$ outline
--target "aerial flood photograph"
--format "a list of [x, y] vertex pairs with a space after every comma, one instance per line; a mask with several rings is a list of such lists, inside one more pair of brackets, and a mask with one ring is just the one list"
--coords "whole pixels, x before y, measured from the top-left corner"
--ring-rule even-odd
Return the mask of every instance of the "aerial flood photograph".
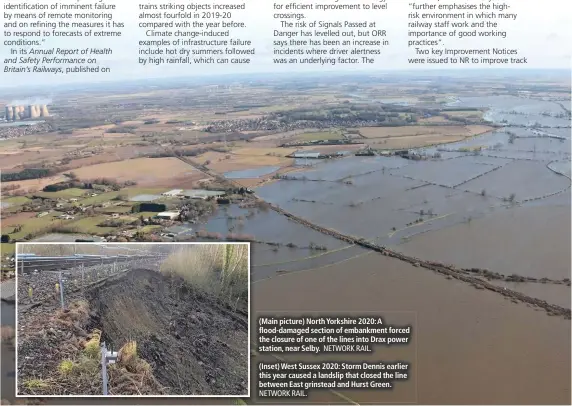
[[18, 244], [16, 259], [18, 265], [17, 284], [17, 378], [19, 395], [76, 395], [80, 396], [171, 395], [223, 395], [248, 396], [249, 343], [248, 338], [248, 264], [249, 247], [247, 243], [119, 244], [48, 244]]
[[[291, 402], [342, 404], [409, 402], [424, 404], [571, 404], [571, 376], [571, 80], [569, 71], [499, 70], [412, 73], [253, 75], [76, 85], [5, 90], [0, 100], [0, 163], [2, 187], [2, 393], [7, 402], [15, 402], [13, 387], [26, 396], [100, 394], [101, 380], [93, 370], [66, 376], [66, 368], [88, 368], [93, 361], [85, 351], [91, 341], [104, 342], [120, 355], [132, 346], [134, 356], [109, 366], [109, 394], [172, 394], [244, 396], [249, 381], [245, 358], [255, 365], [269, 356], [257, 353], [247, 336], [248, 302], [243, 291], [229, 288], [210, 301], [192, 282], [188, 289], [173, 282], [186, 276], [167, 271], [174, 243], [250, 243], [251, 312], [406, 313], [415, 314], [416, 359], [409, 391], [317, 391]], [[26, 267], [19, 273], [18, 247], [121, 246], [148, 242], [149, 259], [82, 265], [90, 282], [78, 282], [78, 268], [68, 263], [64, 273], [65, 311], [55, 291], [59, 272]], [[15, 303], [18, 308], [17, 371], [11, 361], [15, 356], [10, 332], [15, 330]], [[25, 255], [74, 256], [68, 251], [19, 253]], [[84, 252], [88, 255], [131, 255], [126, 251]], [[246, 404], [268, 403], [253, 391]], [[366, 356], [369, 362], [383, 358], [383, 349]], [[257, 382], [256, 368], [250, 369], [251, 381]], [[224, 260], [219, 277], [226, 280]]]

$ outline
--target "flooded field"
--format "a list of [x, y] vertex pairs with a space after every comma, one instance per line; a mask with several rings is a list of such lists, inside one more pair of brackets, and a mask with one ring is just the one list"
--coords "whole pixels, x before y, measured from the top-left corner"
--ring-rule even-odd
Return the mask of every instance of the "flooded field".
[[484, 164], [481, 162], [476, 162], [470, 157], [459, 157], [461, 158], [439, 161], [424, 161], [411, 165], [406, 166], [398, 170], [391, 171], [392, 175], [412, 178], [433, 184], [448, 187], [454, 187], [463, 184], [468, 180], [482, 176], [503, 166], [502, 162], [493, 163], [489, 162]]
[[[371, 252], [358, 258], [310, 272], [297, 272], [254, 283], [252, 299], [259, 311], [279, 312], [344, 313], [373, 312], [391, 318], [395, 311], [412, 311], [416, 313], [417, 356], [414, 371], [417, 384], [417, 404], [567, 404], [570, 399], [570, 321], [556, 317], [551, 317], [524, 304], [515, 304], [494, 293], [478, 290], [462, 282], [447, 280], [428, 271]], [[375, 393], [346, 391], [341, 394], [355, 403], [406, 401], [405, 397], [396, 400], [391, 392]], [[314, 401], [330, 402], [344, 402], [330, 391], [315, 392]], [[550, 379], [539, 379], [538, 370], [550, 367]], [[385, 358], [394, 350], [384, 350]], [[373, 353], [372, 358], [377, 359], [381, 354]], [[256, 362], [262, 359], [257, 356], [251, 361]], [[505, 390], [509, 386], [520, 390]]]
[[463, 189], [477, 193], [486, 190], [486, 193], [501, 198], [508, 197], [514, 193], [517, 201], [539, 198], [555, 193], [563, 191], [570, 187], [570, 180], [563, 176], [558, 176], [548, 169], [545, 163], [529, 161], [515, 161], [506, 165], [498, 170], [487, 174], [477, 179], [470, 181], [463, 185]]
[[392, 168], [398, 168], [408, 165], [409, 162], [399, 157], [356, 157], [354, 156], [341, 159], [331, 160], [326, 161], [314, 160], [320, 165], [315, 165], [312, 169], [307, 171], [294, 173], [290, 175], [293, 178], [302, 180], [304, 179], [314, 181], [327, 181], [332, 182], [346, 180], [352, 177], [368, 174], [373, 172], [382, 171]]
[[[203, 224], [189, 225], [187, 229], [183, 227], [169, 231], [182, 235], [190, 229], [203, 230], [223, 236], [234, 235], [246, 236], [256, 241], [252, 246], [252, 265], [256, 270], [256, 276], [253, 270], [253, 278], [263, 278], [272, 276], [279, 272], [284, 271], [304, 269], [334, 263], [365, 251], [334, 238], [303, 226], [273, 211], [259, 211], [255, 214], [248, 209], [242, 209], [234, 205], [227, 208], [218, 210], [216, 214]], [[272, 227], [267, 226], [272, 223]]]
[[[364, 237], [370, 239], [386, 236], [391, 233], [413, 226], [412, 222], [428, 222], [435, 223], [445, 216], [450, 217], [454, 214], [462, 214], [487, 211], [491, 205], [499, 204], [498, 199], [445, 187], [429, 184], [422, 180], [415, 180], [391, 174], [387, 173], [374, 173], [354, 178], [352, 184], [320, 182], [282, 181], [260, 188], [257, 192], [263, 198], [299, 216], [310, 220], [325, 227], [331, 228], [347, 234]], [[343, 165], [341, 161], [337, 164]]]
[[[398, 251], [421, 258], [448, 263], [467, 268], [477, 267], [484, 268], [506, 275], [513, 274], [538, 278], [544, 277], [557, 280], [569, 279], [571, 266], [570, 208], [565, 206], [558, 207], [523, 207], [501, 210], [489, 216], [429, 233], [420, 234], [401, 244], [394, 247]], [[521, 292], [521, 287], [525, 286], [526, 291], [541, 299], [568, 307], [570, 303], [570, 286], [550, 286], [545, 284], [517, 283], [510, 286]], [[547, 293], [558, 294], [554, 296]]]
[[[570, 128], [553, 128], [560, 125], [570, 126], [569, 120], [562, 117], [564, 111], [557, 103], [512, 97], [464, 98], [460, 106], [489, 108], [489, 112], [500, 112], [504, 115], [528, 118], [517, 127], [507, 127], [462, 141], [434, 147], [416, 149], [430, 159], [410, 160], [399, 157], [350, 157], [320, 162], [312, 167], [289, 174], [287, 178], [259, 187], [256, 191], [259, 196], [287, 211], [318, 225], [352, 236], [401, 249], [406, 253], [419, 258], [446, 262], [461, 267], [477, 267], [504, 274], [559, 279], [570, 278]], [[295, 260], [290, 264], [269, 265], [263, 271], [306, 269], [306, 265], [326, 266], [332, 263], [328, 258], [343, 261], [353, 257], [350, 253], [355, 247], [346, 248], [312, 259], [300, 259], [295, 253], [286, 253]], [[551, 301], [569, 308], [570, 286], [526, 283], [513, 288], [546, 301], [552, 295]], [[550, 128], [539, 128], [538, 117], [551, 121]], [[262, 228], [256, 235], [263, 240], [268, 231]], [[307, 231], [296, 230], [295, 238]], [[271, 249], [281, 256], [281, 249]]]
[[570, 121], [562, 116], [565, 112], [563, 108], [557, 103], [548, 101], [510, 96], [486, 96], [482, 97], [465, 97], [461, 98], [455, 102], [449, 104], [450, 107], [456, 107], [489, 108], [484, 118], [493, 122], [502, 124], [531, 126], [536, 124], [547, 127], [570, 127]]

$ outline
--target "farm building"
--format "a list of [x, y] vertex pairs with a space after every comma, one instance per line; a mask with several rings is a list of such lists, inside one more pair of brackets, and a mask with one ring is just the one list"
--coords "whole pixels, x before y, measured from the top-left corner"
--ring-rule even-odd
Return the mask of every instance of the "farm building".
[[192, 190], [188, 190], [182, 191], [181, 195], [186, 198], [193, 199], [200, 199], [205, 200], [211, 197], [220, 197], [226, 194], [226, 192], [224, 191], [217, 191], [198, 189], [194, 189]]
[[174, 220], [180, 215], [180, 211], [166, 211], [157, 214], [157, 217], [161, 219], [172, 220]]
[[184, 191], [181, 189], [175, 189], [162, 193], [162, 196], [174, 197], [177, 196], [182, 195], [180, 194]]
[[319, 152], [295, 152], [289, 157], [295, 158], [299, 158], [316, 159], [325, 158], [325, 156]]

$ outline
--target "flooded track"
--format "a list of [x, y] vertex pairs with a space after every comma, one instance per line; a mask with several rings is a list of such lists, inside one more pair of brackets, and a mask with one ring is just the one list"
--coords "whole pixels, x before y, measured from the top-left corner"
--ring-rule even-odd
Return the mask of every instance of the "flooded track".
[[383, 255], [398, 259], [418, 267], [422, 267], [433, 271], [462, 281], [471, 284], [477, 288], [484, 289], [495, 292], [507, 297], [542, 308], [549, 314], [562, 316], [569, 320], [571, 316], [571, 310], [557, 305], [551, 304], [543, 300], [534, 298], [504, 287], [500, 287], [482, 279], [464, 274], [463, 271], [470, 272], [477, 272], [472, 270], [465, 270], [437, 262], [427, 261], [403, 254], [360, 238], [347, 235], [341, 233], [312, 223], [305, 219], [296, 216], [286, 211], [275, 205], [269, 204], [272, 209], [295, 221], [308, 227], [351, 244], [354, 244], [380, 253]]

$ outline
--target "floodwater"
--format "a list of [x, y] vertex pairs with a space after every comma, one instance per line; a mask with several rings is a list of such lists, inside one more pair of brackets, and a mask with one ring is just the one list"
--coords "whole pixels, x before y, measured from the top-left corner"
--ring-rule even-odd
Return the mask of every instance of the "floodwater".
[[[263, 243], [258, 243], [253, 247], [252, 264], [256, 266], [264, 264], [272, 264], [296, 261], [337, 250], [348, 246], [348, 244], [319, 232], [305, 227], [273, 211], [258, 211], [252, 216], [247, 215], [250, 210], [242, 209], [234, 204], [225, 209], [219, 209], [215, 216], [211, 217], [205, 224], [194, 225], [195, 230], [205, 230], [226, 236], [231, 233], [246, 235]], [[327, 250], [311, 249], [311, 246], [322, 247]]]
[[10, 203], [6, 202], [0, 202], [0, 208], [6, 208], [10, 206]]
[[278, 166], [265, 166], [261, 167], [249, 169], [233, 171], [224, 173], [224, 176], [228, 179], [257, 179], [275, 172], [281, 168]]
[[[532, 128], [510, 127], [449, 144], [417, 149], [420, 153], [432, 156], [438, 151], [442, 157], [418, 161], [409, 160], [399, 157], [350, 157], [320, 163], [308, 169], [290, 174], [288, 179], [261, 186], [256, 192], [259, 196], [299, 216], [325, 227], [337, 230], [343, 233], [374, 240], [382, 244], [394, 244], [418, 234], [468, 222], [491, 214], [515, 203], [521, 203], [550, 206], [554, 204], [569, 204], [566, 199], [570, 186], [570, 131], [562, 128]], [[557, 114], [563, 111], [556, 103], [510, 97], [498, 98], [474, 98], [467, 106], [498, 108], [512, 112], [513, 107], [520, 114], [545, 114], [550, 107]], [[470, 148], [481, 148], [471, 152]]]
[[142, 194], [141, 195], [137, 195], [129, 199], [130, 201], [141, 202], [149, 202], [160, 199], [162, 195]]
[[463, 97], [454, 102], [449, 104], [450, 107], [462, 107], [489, 108], [484, 118], [498, 124], [520, 125], [531, 126], [537, 123], [542, 126], [553, 127], [563, 127], [570, 126], [570, 121], [564, 117], [558, 116], [564, 113], [564, 109], [557, 103], [550, 101], [538, 100], [512, 96], [484, 96], [480, 97]]
[[450, 220], [457, 214], [457, 221], [462, 221], [469, 214], [475, 216], [479, 213], [487, 212], [491, 206], [499, 203], [496, 199], [441, 186], [428, 184], [422, 180], [414, 180], [399, 176], [379, 172], [353, 178], [353, 184], [303, 181], [279, 181], [256, 190], [261, 197], [291, 212], [325, 227], [337, 230], [343, 233], [370, 239], [384, 237], [395, 231], [414, 226], [412, 223], [422, 219], [424, 223], [439, 224], [450, 224]]
[[538, 198], [558, 192], [563, 191], [570, 187], [570, 180], [563, 176], [558, 176], [548, 169], [544, 163], [532, 161], [515, 161], [504, 166], [497, 171], [491, 172], [477, 179], [470, 181], [463, 185], [463, 189], [478, 193], [483, 190], [494, 196], [501, 197], [507, 197], [514, 193], [517, 201]]
[[252, 246], [251, 281], [256, 281], [273, 277], [279, 274], [320, 268], [326, 266], [332, 265], [364, 254], [368, 252], [367, 250], [355, 245], [347, 245], [336, 250], [324, 251], [308, 251], [308, 250], [283, 247], [278, 248], [278, 251], [274, 251], [274, 247], [270, 247], [255, 243]]
[[[329, 314], [366, 313], [392, 320], [398, 312], [414, 312], [416, 316], [414, 334], [417, 346], [413, 372], [417, 397], [411, 400], [415, 387], [409, 387], [398, 392], [375, 392], [339, 391], [355, 403], [408, 401], [423, 404], [568, 404], [570, 400], [570, 339], [570, 321], [559, 317], [550, 317], [543, 311], [538, 311], [521, 303], [514, 303], [493, 292], [478, 290], [460, 281], [446, 279], [429, 271], [373, 252], [353, 260], [309, 272], [292, 273], [254, 283], [252, 291], [252, 302], [258, 312]], [[314, 391], [313, 400], [332, 403], [343, 401], [332, 393]], [[383, 357], [388, 360], [398, 355], [392, 348], [383, 350]], [[261, 358], [257, 356], [251, 361], [254, 366]], [[379, 359], [380, 354], [376, 352], [370, 359]]]
[[340, 159], [323, 161], [318, 160], [319, 164], [314, 166], [311, 170], [289, 174], [291, 177], [302, 180], [303, 179], [314, 181], [326, 181], [333, 182], [351, 179], [353, 177], [380, 171], [381, 172], [391, 168], [398, 168], [408, 165], [410, 161], [397, 157], [358, 157], [354, 156]]
[[547, 166], [551, 169], [569, 178], [571, 177], [572, 173], [572, 162], [569, 160], [566, 160], [562, 161], [554, 161], [548, 164]]
[[[570, 206], [546, 207], [520, 207], [501, 210], [470, 222], [415, 236], [408, 241], [393, 247], [398, 251], [420, 258], [454, 264], [466, 268], [483, 268], [506, 275], [515, 274], [539, 279], [544, 277], [557, 280], [570, 279], [571, 261]], [[563, 285], [557, 287], [541, 284], [519, 283], [509, 285], [517, 288], [526, 285], [526, 292], [536, 292], [535, 297], [570, 308], [570, 287]], [[555, 295], [550, 297], [542, 292], [548, 292]]]

